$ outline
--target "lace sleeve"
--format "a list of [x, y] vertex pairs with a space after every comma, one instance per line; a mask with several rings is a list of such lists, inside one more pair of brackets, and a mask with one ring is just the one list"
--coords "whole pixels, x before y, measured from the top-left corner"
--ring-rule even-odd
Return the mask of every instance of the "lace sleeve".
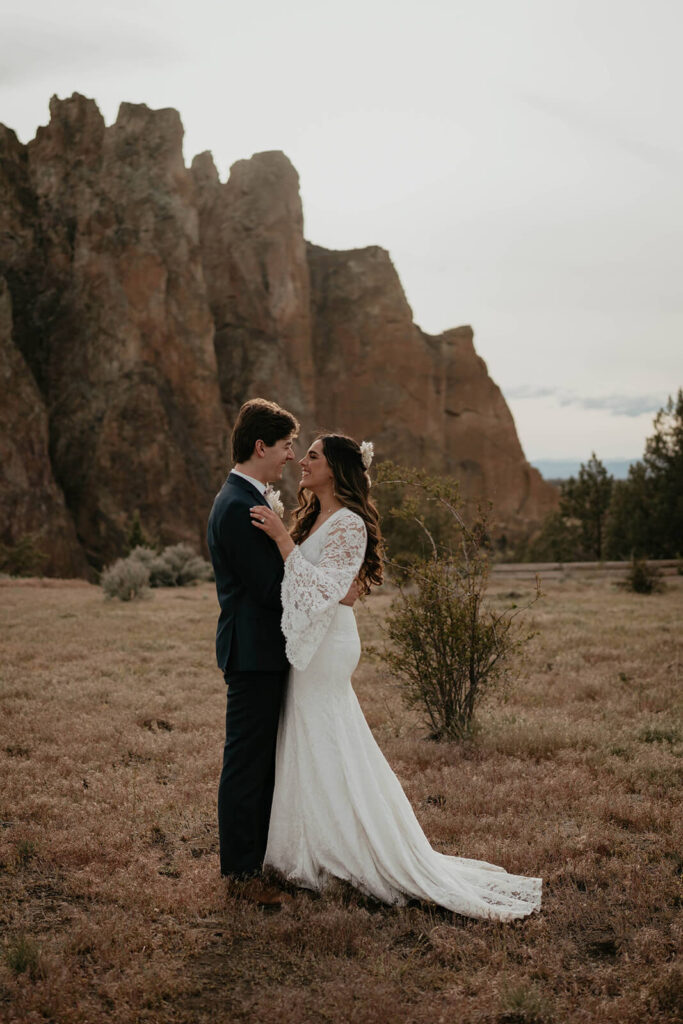
[[297, 545], [286, 560], [282, 589], [283, 616], [282, 629], [285, 636], [288, 661], [297, 669], [306, 669], [331, 624], [340, 599], [344, 597], [363, 563], [367, 542], [366, 528], [361, 516], [346, 510], [330, 528], [319, 563], [315, 565], [308, 561]]

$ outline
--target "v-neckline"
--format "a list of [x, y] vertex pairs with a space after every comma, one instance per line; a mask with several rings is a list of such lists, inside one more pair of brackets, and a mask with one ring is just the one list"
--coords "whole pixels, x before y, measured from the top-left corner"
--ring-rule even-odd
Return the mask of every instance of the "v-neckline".
[[327, 520], [322, 524], [307, 535], [303, 542], [304, 543], [316, 535], [322, 530], [342, 511], [347, 507], [343, 506], [329, 516]]

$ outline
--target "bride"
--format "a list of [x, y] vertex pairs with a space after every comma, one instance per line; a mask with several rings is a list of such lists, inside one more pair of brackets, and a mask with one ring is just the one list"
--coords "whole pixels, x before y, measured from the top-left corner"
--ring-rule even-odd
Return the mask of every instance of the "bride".
[[290, 535], [278, 515], [265, 505], [251, 508], [252, 523], [276, 542], [286, 565], [282, 585], [283, 627], [291, 669], [278, 735], [275, 784], [265, 862], [297, 885], [317, 890], [333, 875], [386, 903], [399, 904], [411, 898], [430, 901], [462, 915], [506, 921], [526, 916], [541, 905], [541, 879], [513, 875], [487, 862], [444, 855], [431, 848], [400, 785], [368, 727], [350, 681], [361, 654], [353, 607], [339, 603], [357, 576], [361, 594], [382, 582], [378, 512], [369, 496], [372, 445], [329, 433], [318, 438], [301, 461], [302, 475], [294, 526]]

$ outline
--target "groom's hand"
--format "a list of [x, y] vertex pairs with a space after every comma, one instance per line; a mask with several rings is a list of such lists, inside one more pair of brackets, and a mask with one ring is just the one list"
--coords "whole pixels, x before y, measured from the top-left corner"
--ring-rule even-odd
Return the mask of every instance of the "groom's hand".
[[361, 594], [360, 585], [357, 578], [355, 578], [352, 583], [346, 595], [339, 603], [343, 605], [352, 607]]

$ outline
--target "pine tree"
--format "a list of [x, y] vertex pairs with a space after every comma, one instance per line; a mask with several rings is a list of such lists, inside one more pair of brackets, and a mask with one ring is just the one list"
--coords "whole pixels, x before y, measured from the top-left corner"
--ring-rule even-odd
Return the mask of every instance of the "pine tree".
[[653, 557], [673, 557], [680, 552], [683, 544], [683, 389], [679, 389], [676, 402], [670, 396], [666, 406], [658, 412], [654, 422], [655, 434], [647, 440], [643, 461], [652, 483], [652, 508], [651, 513], [654, 531]]
[[562, 516], [569, 520], [577, 520], [579, 527], [581, 547], [588, 558], [603, 559], [606, 520], [611, 498], [614, 481], [612, 476], [608, 474], [606, 468], [593, 452], [587, 464], [581, 464], [577, 479], [572, 477], [561, 486], [560, 509]]
[[633, 554], [655, 558], [674, 558], [683, 552], [683, 389], [679, 389], [675, 403], [671, 397], [654, 419], [654, 435], [647, 439], [643, 459], [630, 467], [628, 479], [615, 484], [611, 506], [607, 543], [609, 552], [613, 557], [626, 558]]

